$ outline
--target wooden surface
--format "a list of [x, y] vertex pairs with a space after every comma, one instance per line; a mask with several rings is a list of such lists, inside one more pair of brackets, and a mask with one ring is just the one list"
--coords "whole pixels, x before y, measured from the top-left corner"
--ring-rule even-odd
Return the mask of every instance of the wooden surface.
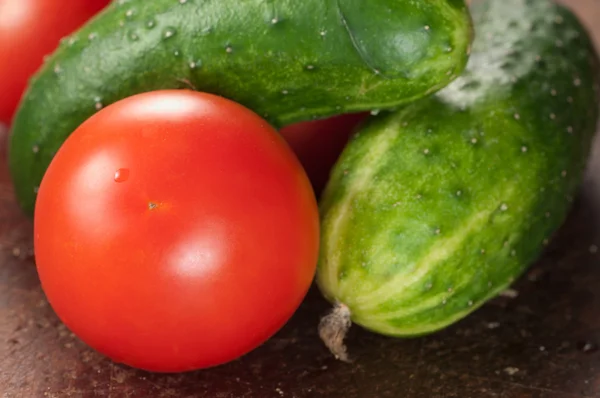
[[[600, 209], [600, 141], [596, 147], [587, 178], [571, 215], [542, 258], [515, 285], [510, 293], [492, 301], [463, 321], [437, 334], [418, 339], [402, 340], [377, 336], [354, 327], [347, 342], [356, 362], [347, 364], [334, 360], [319, 341], [316, 331], [319, 316], [329, 307], [314, 290], [288, 325], [265, 345], [238, 361], [210, 370], [178, 375], [149, 374], [112, 363], [78, 341], [57, 319], [41, 291], [33, 262], [30, 221], [23, 217], [14, 203], [4, 159], [0, 156], [0, 336], [0, 398], [73, 397], [232, 397], [302, 397], [487, 398], [555, 398], [600, 397], [600, 242], [597, 231]], [[593, 31], [600, 48], [600, 0], [565, 0]], [[0, 151], [4, 154], [4, 133], [0, 133]]]

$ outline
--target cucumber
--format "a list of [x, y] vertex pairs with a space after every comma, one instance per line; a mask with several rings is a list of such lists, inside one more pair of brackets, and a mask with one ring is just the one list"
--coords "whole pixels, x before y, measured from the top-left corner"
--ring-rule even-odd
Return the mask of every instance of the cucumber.
[[321, 336], [338, 358], [348, 358], [342, 339], [350, 321], [382, 335], [404, 337], [433, 333], [462, 319], [511, 284], [537, 258], [557, 228], [562, 224], [582, 178], [599, 114], [598, 78], [600, 74], [597, 55], [585, 29], [571, 12], [546, 0], [486, 0], [474, 3], [471, 10], [476, 38], [466, 71], [450, 85], [434, 95], [391, 113], [370, 118], [351, 140], [335, 166], [321, 202], [322, 239], [317, 282], [323, 294], [336, 309], [321, 321]]
[[9, 163], [18, 201], [27, 213], [32, 213], [37, 187], [54, 154], [70, 133], [99, 109], [130, 95], [160, 89], [189, 88], [221, 95], [241, 103], [259, 114], [277, 128], [300, 121], [351, 112], [394, 107], [422, 97], [445, 86], [464, 70], [472, 37], [471, 18], [463, 0], [242, 0], [120, 0], [115, 2], [71, 37], [66, 39], [32, 80], [17, 112], [12, 130], [9, 152]]

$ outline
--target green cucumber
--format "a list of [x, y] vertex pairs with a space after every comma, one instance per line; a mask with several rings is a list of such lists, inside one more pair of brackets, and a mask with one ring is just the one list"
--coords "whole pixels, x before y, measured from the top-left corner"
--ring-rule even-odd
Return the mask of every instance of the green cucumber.
[[445, 86], [464, 70], [472, 37], [471, 18], [463, 0], [243, 0], [118, 0], [71, 37], [66, 39], [33, 79], [20, 105], [13, 124], [9, 152], [10, 168], [19, 203], [29, 214], [33, 211], [37, 187], [54, 154], [69, 134], [99, 109], [125, 97], [142, 92], [170, 88], [189, 88], [221, 95], [241, 103], [259, 114], [276, 127], [300, 121], [350, 112], [394, 107], [425, 96]]
[[536, 259], [557, 228], [562, 224], [582, 178], [599, 114], [598, 78], [600, 74], [597, 55], [585, 29], [571, 12], [547, 0], [485, 0], [474, 4], [471, 10], [476, 37], [466, 71], [450, 85], [434, 95], [396, 111], [369, 119], [347, 146], [335, 167], [321, 202], [322, 240], [317, 282], [324, 295], [337, 308], [321, 322], [321, 336], [337, 357], [347, 357], [342, 340], [350, 321], [378, 333], [391, 336], [416, 336], [435, 332], [463, 318], [511, 284]]

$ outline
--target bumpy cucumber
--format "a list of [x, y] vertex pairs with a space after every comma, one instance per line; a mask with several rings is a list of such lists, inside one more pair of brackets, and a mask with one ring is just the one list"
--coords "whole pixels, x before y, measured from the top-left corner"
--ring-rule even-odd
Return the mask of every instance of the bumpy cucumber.
[[476, 37], [467, 69], [461, 77], [435, 95], [390, 114], [373, 118], [358, 132], [339, 159], [322, 200], [322, 245], [317, 281], [326, 298], [339, 305], [336, 314], [323, 320], [322, 335], [342, 357], [338, 331], [349, 319], [373, 331], [390, 336], [413, 336], [434, 332], [466, 316], [509, 285], [535, 259], [565, 217], [582, 176], [598, 116], [598, 59], [586, 31], [569, 11], [546, 0], [487, 0], [475, 3], [472, 9]]
[[393, 107], [424, 96], [445, 86], [464, 70], [472, 35], [471, 18], [463, 0], [243, 0], [119, 0], [113, 4], [73, 36], [66, 39], [32, 81], [15, 118], [10, 145], [10, 167], [20, 205], [28, 212], [33, 210], [36, 189], [55, 152], [70, 133], [97, 110], [120, 99], [141, 92], [169, 88], [190, 88], [218, 94], [237, 101], [263, 116], [276, 127], [303, 120], [354, 111]]

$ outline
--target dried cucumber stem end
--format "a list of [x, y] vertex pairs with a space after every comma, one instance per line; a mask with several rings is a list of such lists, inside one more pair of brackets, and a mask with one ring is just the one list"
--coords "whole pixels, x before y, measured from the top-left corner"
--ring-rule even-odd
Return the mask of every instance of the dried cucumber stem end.
[[342, 361], [350, 363], [351, 361], [348, 355], [347, 348], [344, 343], [344, 339], [352, 323], [350, 309], [342, 303], [336, 303], [336, 304], [329, 314], [321, 318], [319, 325], [319, 336], [330, 351], [336, 358]]

